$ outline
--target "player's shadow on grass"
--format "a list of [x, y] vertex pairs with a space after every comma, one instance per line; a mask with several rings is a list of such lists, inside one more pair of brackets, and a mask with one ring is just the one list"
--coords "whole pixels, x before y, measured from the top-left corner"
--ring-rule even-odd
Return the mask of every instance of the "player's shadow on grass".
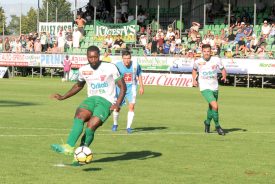
[[247, 130], [248, 129], [236, 128], [232, 128], [230, 129], [223, 129], [225, 133], [228, 133], [238, 131], [246, 132]]
[[24, 106], [39, 105], [34, 103], [28, 102], [13, 101], [7, 100], [0, 100], [0, 107], [11, 107]]
[[118, 153], [110, 153], [113, 154], [121, 154], [117, 156], [103, 158], [96, 160], [92, 161], [95, 162], [111, 162], [115, 161], [132, 160], [144, 160], [158, 157], [162, 155], [162, 154], [158, 152], [146, 151], [133, 151], [135, 152]]
[[161, 130], [167, 129], [167, 127], [141, 127], [137, 128], [135, 128], [134, 127], [133, 132], [148, 131]]

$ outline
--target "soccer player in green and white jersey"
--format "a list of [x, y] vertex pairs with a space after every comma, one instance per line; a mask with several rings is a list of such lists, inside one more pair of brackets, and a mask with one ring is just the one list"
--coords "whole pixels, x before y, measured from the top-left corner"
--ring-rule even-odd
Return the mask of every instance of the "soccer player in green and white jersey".
[[[193, 80], [193, 86], [198, 86], [198, 84], [202, 95], [206, 100], [208, 102], [209, 106], [207, 113], [207, 118], [204, 122], [205, 126], [205, 131], [206, 133], [210, 133], [210, 123], [213, 118], [215, 124], [216, 130], [219, 135], [225, 135], [225, 133], [221, 127], [219, 122], [218, 103], [217, 104], [218, 98], [218, 82], [217, 75], [218, 69], [220, 69], [222, 74], [222, 79], [220, 80], [226, 81], [226, 71], [219, 57], [211, 57], [211, 46], [208, 44], [204, 44], [202, 47], [202, 51], [203, 57], [199, 59], [194, 62], [192, 74]], [[199, 73], [198, 80], [198, 82], [196, 80], [197, 76], [197, 72]]]
[[[84, 66], [79, 69], [79, 76], [77, 82], [65, 95], [55, 94], [52, 97], [58, 100], [64, 100], [78, 93], [84, 86], [86, 82], [88, 86], [87, 89], [88, 97], [81, 103], [76, 111], [73, 123], [72, 129], [68, 137], [66, 144], [62, 145], [58, 144], [52, 144], [51, 147], [54, 151], [68, 155], [72, 155], [74, 151], [75, 144], [82, 133], [85, 121], [87, 122], [87, 126], [85, 130], [85, 133], [82, 139], [84, 145], [89, 147], [94, 138], [94, 134], [97, 128], [103, 124], [110, 115], [113, 110], [119, 110], [121, 104], [124, 98], [126, 91], [126, 86], [123, 78], [120, 74], [116, 66], [111, 63], [103, 62], [99, 60], [100, 52], [99, 48], [95, 46], [90, 46], [87, 50], [87, 57], [89, 64]], [[120, 92], [116, 101], [115, 102], [116, 92], [116, 84], [120, 88]]]

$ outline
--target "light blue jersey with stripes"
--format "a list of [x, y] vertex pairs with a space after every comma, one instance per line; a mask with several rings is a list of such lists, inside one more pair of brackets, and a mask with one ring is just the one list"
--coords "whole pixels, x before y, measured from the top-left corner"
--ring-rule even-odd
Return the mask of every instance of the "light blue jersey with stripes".
[[[140, 65], [135, 61], [130, 62], [132, 63], [130, 67], [129, 68], [124, 65], [123, 61], [119, 61], [115, 63], [115, 64], [123, 77], [127, 87], [127, 89], [125, 97], [128, 101], [130, 103], [135, 103], [136, 99], [137, 87], [138, 84], [137, 77], [141, 76], [142, 72]], [[119, 94], [119, 89], [117, 86], [117, 94]]]

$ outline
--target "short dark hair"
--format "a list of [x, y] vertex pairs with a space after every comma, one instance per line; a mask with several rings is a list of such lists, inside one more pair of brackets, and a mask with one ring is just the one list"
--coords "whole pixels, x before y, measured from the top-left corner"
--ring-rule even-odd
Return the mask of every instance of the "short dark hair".
[[209, 44], [203, 44], [202, 47], [202, 49], [209, 48], [211, 49], [211, 45]]
[[90, 52], [97, 52], [98, 55], [100, 55], [100, 51], [98, 47], [96, 46], [91, 46], [90, 47], [89, 46], [87, 50], [87, 54]]
[[122, 56], [128, 55], [126, 56], [130, 55], [131, 57], [131, 52], [128, 50], [123, 50], [122, 52]]

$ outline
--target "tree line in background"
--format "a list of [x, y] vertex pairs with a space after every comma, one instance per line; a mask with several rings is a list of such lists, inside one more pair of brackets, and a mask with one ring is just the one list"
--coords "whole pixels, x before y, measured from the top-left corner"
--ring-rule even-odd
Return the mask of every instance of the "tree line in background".
[[[73, 15], [71, 11], [71, 3], [66, 1], [67, 0], [42, 0], [42, 8], [40, 5], [39, 10], [39, 21], [42, 22], [46, 22], [47, 20], [47, 1], [48, 3], [48, 22], [55, 22], [56, 20], [56, 8], [57, 10], [57, 21], [60, 22], [68, 22], [73, 21]], [[4, 34], [7, 35], [20, 35], [20, 16], [12, 15], [11, 16], [11, 20], [8, 25], [7, 25], [5, 11], [1, 5], [0, 3], [0, 30], [1, 36], [3, 33], [3, 25], [4, 27]], [[37, 19], [38, 13], [37, 8], [31, 7], [27, 13], [26, 15], [21, 14], [21, 34], [27, 34], [33, 32], [37, 32]], [[3, 23], [4, 20], [4, 25]]]

